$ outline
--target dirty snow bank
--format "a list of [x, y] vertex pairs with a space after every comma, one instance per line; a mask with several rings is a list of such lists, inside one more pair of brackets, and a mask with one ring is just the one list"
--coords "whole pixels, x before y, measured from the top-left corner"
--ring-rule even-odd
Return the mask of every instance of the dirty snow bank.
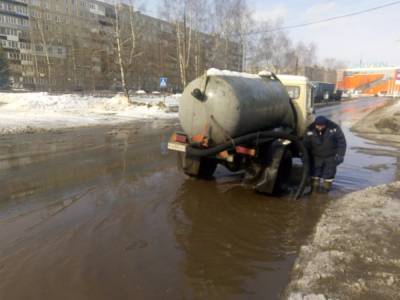
[[[394, 100], [388, 105], [386, 105], [369, 113], [366, 117], [357, 122], [352, 128], [353, 131], [363, 134], [397, 135], [400, 133], [400, 100]], [[386, 136], [387, 139], [392, 139], [392, 136]], [[396, 137], [393, 138], [396, 139]]]
[[0, 93], [0, 134], [27, 132], [31, 132], [69, 127], [93, 125], [124, 122], [141, 119], [168, 118], [173, 118], [178, 117], [176, 113], [179, 102], [180, 95], [174, 95], [166, 97], [165, 99], [161, 96], [136, 96], [131, 99], [132, 103], [128, 103], [123, 95], [117, 95], [111, 98], [103, 97], [85, 96], [73, 94], [55, 95], [51, 95], [47, 93]]
[[350, 194], [331, 204], [322, 217], [317, 227], [315, 234], [311, 243], [301, 248], [299, 257], [294, 268], [293, 279], [288, 288], [287, 298], [291, 300], [312, 299], [394, 299], [399, 296], [400, 286], [400, 254], [399, 250], [400, 232], [400, 181], [392, 184], [371, 188]]

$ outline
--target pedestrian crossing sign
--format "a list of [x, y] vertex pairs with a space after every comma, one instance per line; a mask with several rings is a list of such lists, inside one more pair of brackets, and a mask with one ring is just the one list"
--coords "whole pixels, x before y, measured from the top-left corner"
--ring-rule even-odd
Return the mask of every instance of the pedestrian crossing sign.
[[167, 86], [167, 84], [168, 78], [164, 77], [160, 77], [160, 88], [166, 88]]

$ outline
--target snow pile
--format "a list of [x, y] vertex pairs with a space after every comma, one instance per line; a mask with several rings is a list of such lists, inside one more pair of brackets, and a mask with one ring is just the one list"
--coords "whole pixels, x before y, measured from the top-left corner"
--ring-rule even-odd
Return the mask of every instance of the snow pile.
[[118, 94], [111, 98], [103, 97], [85, 96], [74, 94], [53, 95], [46, 93], [0, 93], [0, 134], [9, 133], [27, 132], [68, 127], [115, 123], [141, 119], [170, 118], [176, 118], [179, 104], [180, 94], [164, 97], [161, 95], [145, 95], [135, 96], [131, 98], [131, 103], [122, 95]]
[[390, 107], [390, 111], [385, 118], [380, 119], [374, 124], [377, 129], [381, 131], [381, 133], [396, 134], [400, 133], [400, 102], [395, 102], [391, 108]]
[[207, 76], [222, 76], [241, 77], [245, 78], [260, 79], [261, 77], [259, 75], [241, 72], [238, 72], [226, 70], [221, 70], [213, 68], [207, 70]]
[[400, 181], [392, 184], [371, 188], [351, 194], [331, 204], [322, 217], [317, 227], [312, 242], [308, 245], [302, 247], [294, 269], [294, 275], [287, 292], [287, 298], [291, 300], [314, 299], [391, 299], [398, 298], [400, 287], [400, 257], [398, 249], [400, 235]]
[[367, 138], [380, 141], [394, 143], [400, 143], [400, 101], [391, 101], [387, 104], [389, 105], [384, 105], [373, 111], [354, 125], [351, 129]]

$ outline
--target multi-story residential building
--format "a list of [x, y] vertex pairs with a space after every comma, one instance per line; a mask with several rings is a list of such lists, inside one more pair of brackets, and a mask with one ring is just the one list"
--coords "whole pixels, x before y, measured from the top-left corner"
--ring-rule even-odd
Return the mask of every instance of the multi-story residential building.
[[12, 83], [14, 87], [22, 87], [23, 83], [22, 68], [22, 62], [26, 57], [25, 53], [26, 43], [24, 39], [29, 27], [29, 20], [26, 0], [16, 1], [18, 0], [10, 0], [4, 1], [0, 1], [0, 41], [1, 45], [6, 52], [10, 65]]
[[[142, 14], [125, 5], [115, 7], [102, 1], [92, 0], [0, 0], [0, 43], [6, 51], [10, 63], [11, 79], [14, 88], [25, 88], [43, 90], [88, 90], [120, 88], [120, 69], [117, 52], [119, 48], [129, 89], [158, 90], [160, 77], [168, 77], [169, 89], [174, 90], [182, 89], [179, 66], [177, 58], [177, 39], [174, 25], [165, 21]], [[218, 41], [219, 37], [196, 32], [196, 39], [193, 39], [192, 52], [188, 74], [189, 79], [196, 77], [210, 67], [228, 68], [234, 70], [241, 70], [242, 54], [238, 43], [229, 42], [229, 51], [222, 61], [211, 48]], [[117, 48], [116, 33], [118, 27], [122, 45]]]

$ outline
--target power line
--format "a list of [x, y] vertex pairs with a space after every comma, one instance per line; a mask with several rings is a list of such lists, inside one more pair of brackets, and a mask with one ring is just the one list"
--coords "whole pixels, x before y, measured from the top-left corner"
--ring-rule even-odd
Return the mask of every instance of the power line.
[[310, 22], [294, 25], [285, 26], [273, 29], [268, 30], [264, 30], [249, 32], [248, 35], [255, 34], [272, 32], [303, 27], [332, 21], [345, 18], [367, 13], [373, 11], [379, 10], [384, 8], [400, 4], [400, 1], [395, 1], [390, 3], [389, 3], [375, 7], [343, 15], [328, 18], [311, 22]]

